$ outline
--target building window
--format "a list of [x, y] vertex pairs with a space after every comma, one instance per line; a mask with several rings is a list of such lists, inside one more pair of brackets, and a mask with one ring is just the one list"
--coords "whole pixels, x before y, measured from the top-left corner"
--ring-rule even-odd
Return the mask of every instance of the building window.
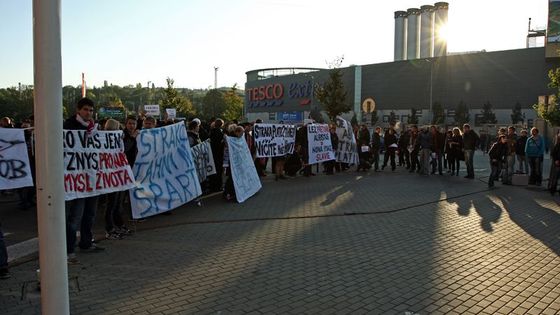
[[409, 115], [401, 115], [401, 122], [405, 123], [409, 123], [408, 122]]
[[387, 115], [383, 115], [382, 120], [384, 122], [389, 122], [389, 117], [391, 116]]
[[269, 120], [271, 121], [275, 121], [276, 119], [276, 113], [274, 112], [269, 112]]

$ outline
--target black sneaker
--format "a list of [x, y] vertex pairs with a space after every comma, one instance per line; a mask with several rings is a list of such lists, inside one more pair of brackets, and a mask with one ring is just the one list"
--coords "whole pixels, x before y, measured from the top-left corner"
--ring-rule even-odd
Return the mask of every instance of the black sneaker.
[[0, 269], [0, 279], [8, 279], [12, 276], [11, 275], [8, 269], [7, 268], [4, 268]]
[[101, 247], [95, 244], [92, 244], [90, 247], [85, 249], [81, 248], [81, 252], [86, 253], [100, 252], [105, 250], [105, 248], [103, 247]]

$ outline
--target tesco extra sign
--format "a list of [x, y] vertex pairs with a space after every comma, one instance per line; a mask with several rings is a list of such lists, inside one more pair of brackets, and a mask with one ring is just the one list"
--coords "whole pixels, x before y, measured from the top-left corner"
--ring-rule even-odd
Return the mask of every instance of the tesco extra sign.
[[270, 84], [248, 89], [249, 99], [251, 101], [274, 100], [278, 100], [283, 98], [284, 93], [284, 89], [283, 85], [279, 83]]

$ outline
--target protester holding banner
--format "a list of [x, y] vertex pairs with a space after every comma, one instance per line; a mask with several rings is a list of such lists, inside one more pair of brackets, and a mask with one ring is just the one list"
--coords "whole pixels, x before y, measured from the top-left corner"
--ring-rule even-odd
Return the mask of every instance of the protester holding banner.
[[187, 135], [190, 147], [192, 147], [201, 143], [201, 140], [199, 136], [200, 122], [200, 120], [196, 119], [194, 119], [188, 123]]
[[[105, 215], [105, 223], [106, 237], [107, 239], [116, 240], [121, 239], [125, 235], [130, 234], [130, 230], [124, 225], [124, 220], [122, 214], [122, 210], [125, 193], [124, 191], [115, 191], [106, 195], [107, 201]], [[113, 119], [107, 119], [103, 130], [110, 131], [120, 130], [120, 123]]]
[[224, 132], [222, 128], [224, 121], [221, 119], [217, 119], [213, 122], [213, 126], [211, 128], [209, 136], [211, 146], [212, 154], [214, 158], [214, 162], [216, 167], [216, 174], [209, 176], [210, 186], [210, 192], [221, 192], [223, 189], [223, 177], [224, 139]]
[[7, 248], [4, 239], [4, 235], [1, 229], [1, 223], [0, 225], [0, 279], [7, 279], [11, 277], [11, 275], [8, 268], [8, 257]]
[[[334, 124], [330, 126], [330, 128], [331, 146], [335, 152], [337, 151], [339, 143], [339, 139], [337, 133], [337, 128], [336, 124]], [[330, 160], [326, 162], [325, 163], [325, 170], [326, 175], [333, 175], [335, 166], [335, 165], [339, 163], [335, 160]]]
[[[78, 263], [75, 253], [76, 233], [80, 229], [80, 238], [79, 247], [84, 252], [93, 252], [105, 250], [93, 243], [93, 234], [92, 229], [94, 222], [97, 208], [98, 196], [91, 196], [93, 197], [79, 198], [66, 202], [66, 232], [68, 260], [69, 263]], [[69, 130], [85, 130], [88, 137], [94, 130], [95, 124], [93, 118], [93, 111], [94, 105], [93, 101], [87, 98], [81, 98], [77, 104], [77, 113], [69, 118], [64, 123], [64, 129]]]
[[133, 167], [136, 157], [138, 151], [137, 147], [136, 138], [139, 132], [137, 128], [137, 120], [132, 116], [128, 116], [125, 122], [124, 136], [123, 140], [124, 144], [124, 151], [130, 166]]

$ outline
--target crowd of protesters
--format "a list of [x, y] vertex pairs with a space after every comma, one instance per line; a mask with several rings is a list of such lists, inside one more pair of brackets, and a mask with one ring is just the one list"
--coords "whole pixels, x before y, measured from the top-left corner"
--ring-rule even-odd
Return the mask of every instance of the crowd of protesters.
[[[381, 172], [389, 167], [392, 173], [399, 167], [407, 169], [411, 173], [417, 173], [423, 176], [447, 174], [458, 177], [463, 160], [467, 179], [474, 179], [474, 152], [484, 142], [490, 142], [488, 154], [491, 172], [488, 184], [491, 188], [500, 177], [504, 185], [511, 185], [514, 173], [530, 173], [529, 185], [542, 185], [542, 165], [545, 148], [544, 140], [536, 128], [531, 128], [531, 137], [523, 129], [518, 136], [514, 127], [500, 129], [495, 139], [482, 139], [467, 123], [460, 127], [445, 130], [434, 126], [411, 126], [403, 130], [395, 126], [384, 129], [377, 127], [371, 132], [366, 125], [355, 126], [353, 131], [357, 147], [357, 159], [354, 165], [332, 161], [322, 162], [322, 171], [327, 175], [348, 171], [355, 166], [357, 172]], [[255, 141], [252, 134], [253, 123], [263, 123], [260, 119], [252, 123], [225, 122], [218, 118], [205, 122], [195, 118], [185, 122], [188, 140], [191, 147], [209, 139], [217, 174], [210, 176], [201, 183], [204, 194], [220, 192], [226, 200], [235, 200], [235, 192], [225, 136], [244, 138], [253, 157], [255, 168], [259, 176], [266, 177], [269, 162], [275, 180], [282, 180], [299, 175], [308, 177], [316, 175], [308, 161], [307, 123], [297, 127], [294, 152], [283, 156], [271, 158], [257, 158]], [[68, 263], [79, 263], [75, 253], [78, 230], [81, 237], [77, 245], [82, 253], [99, 252], [105, 250], [95, 243], [92, 230], [98, 208], [105, 208], [105, 227], [107, 239], [119, 240], [132, 232], [125, 224], [124, 214], [131, 212], [127, 191], [121, 191], [99, 196], [75, 199], [66, 202], [66, 227]], [[124, 130], [124, 150], [131, 167], [135, 164], [137, 151], [136, 138], [141, 129], [156, 128], [175, 123], [172, 119], [160, 121], [151, 116], [127, 117], [123, 125], [112, 119], [94, 121], [94, 103], [85, 97], [78, 102], [76, 114], [65, 120], [63, 128], [69, 130], [84, 130], [90, 134], [94, 129], [111, 130]], [[22, 209], [33, 207], [34, 187], [18, 189]], [[9, 277], [4, 240], [0, 229], [0, 278]], [[32, 128], [32, 117], [16, 127], [9, 118], [0, 118], [0, 127], [5, 128], [17, 127]], [[560, 170], [560, 144], [558, 140], [551, 154], [555, 167]], [[32, 131], [25, 130], [33, 172], [34, 165]], [[339, 144], [335, 124], [329, 126], [332, 147], [335, 152]], [[196, 204], [201, 205], [200, 199], [195, 199]], [[556, 188], [556, 176], [554, 182], [554, 192]]]

